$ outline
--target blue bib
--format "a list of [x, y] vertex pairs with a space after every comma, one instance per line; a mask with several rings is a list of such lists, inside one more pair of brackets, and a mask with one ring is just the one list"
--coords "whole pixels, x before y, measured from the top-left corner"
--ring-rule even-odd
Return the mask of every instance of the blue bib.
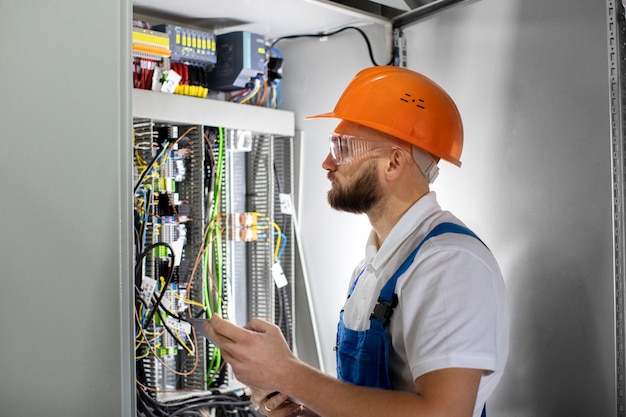
[[[429, 232], [426, 236], [409, 255], [383, 287], [379, 295], [378, 301], [370, 317], [370, 326], [368, 330], [357, 331], [346, 328], [343, 319], [343, 311], [340, 312], [340, 319], [338, 325], [336, 351], [337, 375], [340, 380], [357, 385], [387, 389], [392, 389], [389, 362], [389, 340], [385, 329], [389, 323], [394, 309], [398, 302], [395, 289], [398, 278], [405, 272], [413, 262], [419, 250], [426, 241], [432, 237], [445, 233], [456, 233], [468, 235], [480, 240], [473, 232], [465, 227], [452, 223], [441, 223]], [[349, 291], [350, 297], [364, 269], [356, 279]], [[486, 416], [485, 408], [482, 417]]]

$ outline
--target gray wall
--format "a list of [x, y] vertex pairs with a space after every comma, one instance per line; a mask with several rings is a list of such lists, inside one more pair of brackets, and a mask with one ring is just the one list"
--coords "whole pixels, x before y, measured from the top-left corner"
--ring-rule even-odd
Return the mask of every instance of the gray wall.
[[434, 46], [424, 42], [410, 42], [409, 66], [432, 76], [450, 89], [465, 117], [466, 143], [463, 168], [447, 170], [440, 184], [442, 200], [477, 229], [498, 257], [508, 284], [512, 308], [512, 347], [508, 370], [489, 408], [497, 415], [601, 416], [615, 414], [613, 261], [612, 230], [611, 150], [608, 100], [607, 13], [605, 1], [516, 1], [486, 0], [459, 8], [406, 30], [409, 39], [438, 39]]
[[[507, 374], [487, 406], [491, 416], [615, 416], [615, 378], [611, 166], [607, 42], [607, 8], [604, 0], [482, 0], [452, 8], [438, 16], [407, 27], [408, 67], [427, 74], [445, 87], [457, 102], [465, 121], [466, 137], [462, 169], [445, 163], [434, 187], [443, 206], [458, 214], [485, 240], [499, 260], [509, 289], [512, 309], [512, 346]], [[345, 37], [322, 44], [284, 45], [286, 105], [297, 110], [297, 127], [304, 130], [300, 220], [325, 369], [334, 372], [333, 342], [336, 319], [351, 268], [361, 255], [368, 228], [367, 222], [350, 215], [331, 212], [324, 199], [328, 184], [320, 164], [326, 153], [326, 135], [335, 122], [303, 121], [302, 116], [331, 109], [352, 74], [370, 64], [357, 39]], [[378, 43], [375, 50], [382, 55], [386, 45]]]
[[4, 193], [0, 201], [0, 275], [0, 416], [128, 416], [134, 399], [131, 291], [131, 222], [130, 73], [129, 47], [120, 49], [120, 45], [130, 45], [130, 6], [123, 0], [70, 1], [0, 0], [0, 58], [2, 79], [0, 83], [2, 146], [0, 153], [0, 174]]

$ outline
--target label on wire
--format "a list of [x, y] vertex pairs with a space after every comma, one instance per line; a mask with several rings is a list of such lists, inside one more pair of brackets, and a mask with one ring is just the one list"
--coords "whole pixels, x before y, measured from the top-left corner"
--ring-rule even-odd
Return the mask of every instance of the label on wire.
[[152, 295], [156, 289], [157, 284], [156, 280], [148, 276], [144, 276], [142, 282], [140, 292], [142, 298], [147, 308], [150, 308], [152, 305]]
[[160, 89], [161, 92], [166, 93], [173, 94], [175, 90], [182, 78], [180, 75], [173, 70], [169, 70], [164, 72], [161, 79], [163, 79], [163, 83]]
[[291, 215], [293, 214], [293, 207], [291, 198], [290, 194], [282, 193], [279, 194], [280, 206], [280, 210], [282, 214], [286, 214]]
[[277, 288], [281, 288], [285, 287], [288, 283], [287, 279], [281, 266], [278, 262], [275, 262], [272, 267], [272, 275], [275, 282]]
[[174, 307], [175, 302], [174, 295], [172, 290], [168, 288], [165, 293], [161, 300], [161, 306], [167, 310], [170, 311], [175, 311], [175, 305]]
[[176, 330], [179, 332], [185, 333], [187, 335], [191, 333], [191, 324], [187, 322], [176, 319], [170, 316], [167, 316], [164, 321], [167, 326], [171, 329]]

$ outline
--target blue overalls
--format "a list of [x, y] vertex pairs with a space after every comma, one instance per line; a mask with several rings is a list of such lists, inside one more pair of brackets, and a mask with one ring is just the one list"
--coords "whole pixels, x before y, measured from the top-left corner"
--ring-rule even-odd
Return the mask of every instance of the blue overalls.
[[[414, 260], [419, 250], [426, 241], [432, 237], [445, 233], [456, 233], [468, 235], [480, 240], [472, 231], [463, 226], [448, 222], [440, 224], [433, 228], [410, 254], [383, 287], [373, 312], [370, 317], [370, 328], [363, 331], [357, 331], [346, 328], [343, 319], [343, 310], [341, 311], [337, 334], [336, 357], [338, 379], [358, 385], [388, 389], [392, 389], [389, 364], [389, 340], [385, 329], [388, 325], [398, 300], [395, 290], [397, 280], [407, 270]], [[350, 288], [348, 297], [351, 295], [361, 275], [365, 269], [363, 269]], [[484, 407], [481, 417], [486, 417], [486, 411]]]

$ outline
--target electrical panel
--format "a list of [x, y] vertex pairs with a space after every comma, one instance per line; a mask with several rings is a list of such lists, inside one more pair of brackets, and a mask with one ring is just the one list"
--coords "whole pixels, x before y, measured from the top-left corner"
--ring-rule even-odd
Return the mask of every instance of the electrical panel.
[[155, 25], [139, 19], [134, 19], [132, 43], [133, 57], [133, 87], [139, 89], [158, 91], [164, 93], [222, 100], [273, 108], [278, 108], [282, 101], [282, 67], [284, 58], [278, 49], [266, 46], [264, 36], [246, 31], [239, 31], [217, 35], [211, 32], [165, 23]]
[[216, 313], [242, 326], [252, 317], [259, 317], [275, 323], [280, 327], [289, 345], [293, 347], [294, 245], [290, 203], [292, 192], [292, 137], [254, 131], [136, 117], [133, 124], [135, 180], [135, 320], [138, 411], [153, 410], [162, 407], [173, 409], [191, 398], [198, 403], [210, 404], [217, 392], [225, 395], [243, 389], [223, 360], [218, 349], [194, 330], [188, 320], [192, 318], [207, 318]]

